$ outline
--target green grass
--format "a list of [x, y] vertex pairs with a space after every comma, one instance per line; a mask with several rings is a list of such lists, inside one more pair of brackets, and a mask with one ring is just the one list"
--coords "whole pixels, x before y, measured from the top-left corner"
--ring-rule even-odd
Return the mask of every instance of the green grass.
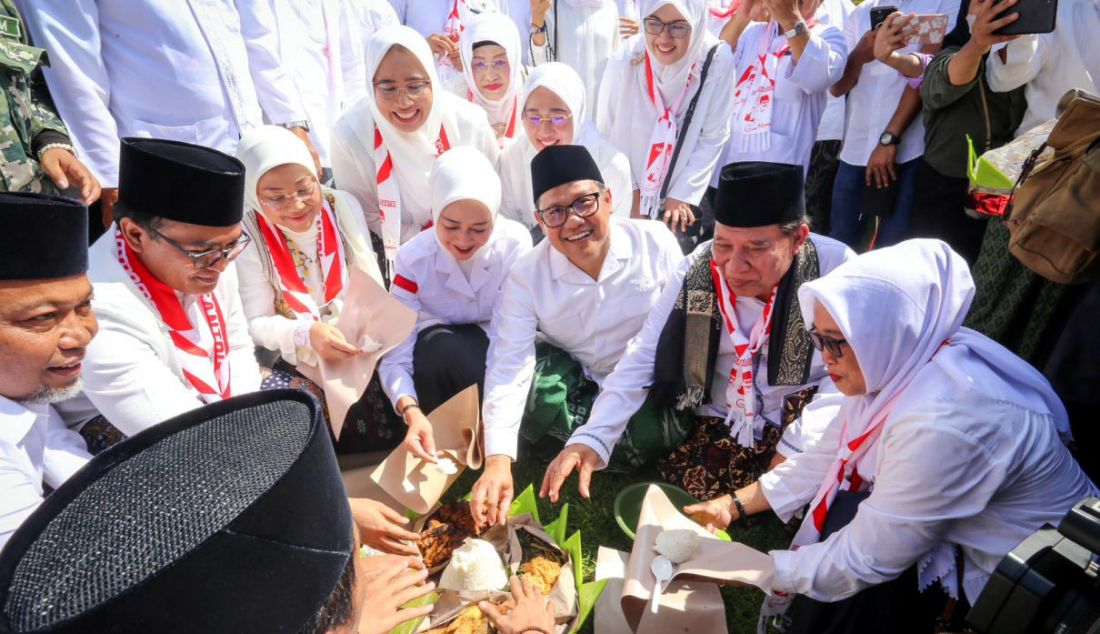
[[[581, 499], [576, 487], [576, 476], [572, 476], [563, 489], [559, 504], [553, 504], [547, 499], [538, 500], [539, 514], [544, 523], [552, 521], [558, 516], [562, 503], [569, 503], [569, 532], [580, 530], [582, 534], [585, 581], [592, 579], [597, 551], [601, 545], [629, 552], [632, 544], [615, 522], [612, 510], [615, 497], [619, 490], [632, 483], [660, 480], [653, 470], [628, 475], [597, 472], [592, 481], [592, 500]], [[763, 594], [754, 589], [726, 588], [722, 590], [725, 601], [730, 634], [754, 631]], [[764, 551], [788, 547], [792, 534], [772, 515], [761, 517], [752, 527], [736, 526], [729, 531], [733, 539]], [[537, 493], [541, 484], [547, 463], [539, 461], [528, 461], [512, 466], [516, 493], [520, 492], [529, 484], [533, 484]], [[469, 492], [480, 472], [465, 472], [445, 496], [445, 501], [457, 500]], [[581, 629], [582, 634], [591, 634], [593, 619]]]

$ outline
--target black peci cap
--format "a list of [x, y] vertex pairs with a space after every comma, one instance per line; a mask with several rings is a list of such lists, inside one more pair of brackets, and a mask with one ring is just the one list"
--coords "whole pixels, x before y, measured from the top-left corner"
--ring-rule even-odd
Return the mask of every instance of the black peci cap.
[[804, 186], [804, 168], [798, 165], [764, 162], [741, 162], [727, 165], [721, 170], [715, 201], [715, 221], [729, 227], [751, 228], [792, 222], [805, 217]]
[[7, 253], [0, 260], [0, 280], [22, 280], [55, 279], [75, 276], [86, 272], [88, 267], [88, 211], [84, 205], [64, 197], [27, 193], [0, 193], [0, 235], [5, 236]]
[[584, 146], [576, 145], [548, 146], [538, 153], [531, 162], [531, 169], [534, 203], [537, 207], [539, 199], [543, 193], [558, 186], [578, 181], [591, 180], [604, 183], [603, 177], [596, 162]]

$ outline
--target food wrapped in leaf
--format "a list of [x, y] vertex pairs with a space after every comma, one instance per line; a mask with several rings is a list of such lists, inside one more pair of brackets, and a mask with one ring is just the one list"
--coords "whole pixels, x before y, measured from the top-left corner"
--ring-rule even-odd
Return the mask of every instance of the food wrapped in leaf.
[[470, 512], [468, 502], [456, 502], [442, 506], [431, 516], [422, 530], [417, 544], [426, 565], [429, 569], [435, 569], [447, 563], [455, 550], [463, 544], [467, 538], [480, 536], [481, 530], [476, 525]]

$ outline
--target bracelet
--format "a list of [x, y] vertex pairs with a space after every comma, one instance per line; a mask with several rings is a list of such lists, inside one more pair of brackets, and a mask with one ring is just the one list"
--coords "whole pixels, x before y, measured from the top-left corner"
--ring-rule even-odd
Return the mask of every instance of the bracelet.
[[281, 127], [285, 128], [289, 130], [293, 128], [302, 128], [307, 132], [311, 131], [310, 121], [306, 120], [298, 120], [277, 124]]
[[50, 143], [45, 145], [38, 150], [37, 156], [40, 162], [42, 157], [48, 150], [55, 149], [62, 149], [67, 151], [75, 156], [75, 150], [72, 145], [64, 143]]
[[731, 494], [733, 503], [739, 514], [739, 516], [736, 521], [740, 521], [746, 519], [746, 513], [742, 503], [735, 492]]
[[546, 23], [544, 22], [542, 26], [537, 26], [532, 23], [531, 26], [531, 33], [533, 34], [546, 33], [547, 31]]

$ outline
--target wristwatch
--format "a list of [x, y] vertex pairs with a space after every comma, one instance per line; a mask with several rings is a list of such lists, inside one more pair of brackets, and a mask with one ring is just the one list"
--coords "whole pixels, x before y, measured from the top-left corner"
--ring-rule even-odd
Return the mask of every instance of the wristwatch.
[[795, 24], [793, 28], [783, 33], [783, 36], [788, 40], [797, 36], [808, 35], [808, 28], [806, 23], [800, 20]]
[[287, 129], [300, 128], [304, 129], [308, 133], [311, 129], [310, 124], [308, 120], [299, 120], [278, 124], [279, 126]]
[[886, 146], [896, 145], [900, 144], [901, 138], [893, 133], [889, 131], [884, 131], [880, 137], [879, 141], [879, 145]]

